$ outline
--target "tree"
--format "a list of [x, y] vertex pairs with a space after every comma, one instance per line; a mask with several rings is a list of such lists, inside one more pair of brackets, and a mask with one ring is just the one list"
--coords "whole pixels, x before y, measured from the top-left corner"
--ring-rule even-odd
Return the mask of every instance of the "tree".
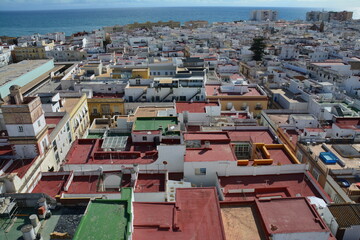
[[266, 46], [264, 42], [265, 39], [262, 37], [258, 37], [253, 39], [253, 42], [250, 49], [254, 54], [253, 56], [253, 60], [258, 61], [262, 61], [263, 55], [265, 54], [264, 50]]

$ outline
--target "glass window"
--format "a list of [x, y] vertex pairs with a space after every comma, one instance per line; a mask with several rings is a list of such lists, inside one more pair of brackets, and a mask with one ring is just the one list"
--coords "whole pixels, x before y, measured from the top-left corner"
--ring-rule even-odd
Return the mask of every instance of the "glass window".
[[206, 168], [195, 168], [195, 175], [206, 175]]
[[23, 132], [24, 130], [23, 131], [23, 126], [18, 126], [18, 130], [19, 132]]

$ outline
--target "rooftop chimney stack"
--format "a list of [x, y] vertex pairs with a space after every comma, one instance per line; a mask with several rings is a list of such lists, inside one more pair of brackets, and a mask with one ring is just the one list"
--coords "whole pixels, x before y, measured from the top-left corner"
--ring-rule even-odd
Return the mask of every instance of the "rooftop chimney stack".
[[13, 85], [9, 88], [10, 94], [10, 100], [11, 104], [22, 104], [23, 102], [23, 96], [21, 92], [21, 87], [17, 85]]

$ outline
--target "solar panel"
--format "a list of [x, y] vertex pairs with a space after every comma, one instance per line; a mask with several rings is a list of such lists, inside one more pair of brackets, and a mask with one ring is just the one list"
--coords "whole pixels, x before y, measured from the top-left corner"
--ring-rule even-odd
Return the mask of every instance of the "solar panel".
[[127, 144], [128, 136], [119, 136], [117, 137], [105, 137], [101, 147], [103, 149], [120, 150], [125, 150], [126, 144]]

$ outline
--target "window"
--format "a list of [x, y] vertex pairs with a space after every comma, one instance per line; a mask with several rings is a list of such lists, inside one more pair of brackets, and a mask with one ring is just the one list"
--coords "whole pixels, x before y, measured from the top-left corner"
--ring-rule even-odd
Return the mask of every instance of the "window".
[[59, 154], [58, 151], [55, 155], [55, 157], [58, 164], [60, 161]]
[[195, 168], [195, 175], [206, 175], [206, 168]]
[[250, 145], [247, 143], [243, 144], [239, 144], [235, 145], [235, 154], [238, 160], [239, 159], [249, 159], [250, 155]]
[[38, 127], [42, 126], [41, 125], [41, 123], [39, 119], [37, 122], [38, 123]]
[[180, 101], [186, 101], [186, 96], [180, 96]]
[[71, 132], [69, 132], [68, 137], [69, 144], [71, 144], [72, 140]]
[[57, 151], [57, 145], [55, 139], [52, 143], [54, 150], [55, 151]]
[[142, 139], [143, 141], [147, 141], [147, 136], [143, 136]]
[[18, 126], [18, 130], [19, 132], [23, 132], [24, 130], [23, 131], [23, 126]]
[[96, 108], [93, 108], [93, 113], [95, 114], [99, 113], [98, 112]]
[[314, 178], [318, 181], [320, 174], [320, 172], [314, 167], [312, 171], [312, 174]]
[[301, 152], [299, 150], [296, 155], [297, 159], [301, 162], [303, 162], [303, 156]]
[[108, 91], [111, 91], [112, 89], [113, 88], [108, 88]]
[[157, 74], [160, 75], [161, 75], [159, 71]]
[[136, 85], [140, 85], [140, 79], [136, 79]]
[[166, 77], [168, 74], [168, 72], [165, 72]]

